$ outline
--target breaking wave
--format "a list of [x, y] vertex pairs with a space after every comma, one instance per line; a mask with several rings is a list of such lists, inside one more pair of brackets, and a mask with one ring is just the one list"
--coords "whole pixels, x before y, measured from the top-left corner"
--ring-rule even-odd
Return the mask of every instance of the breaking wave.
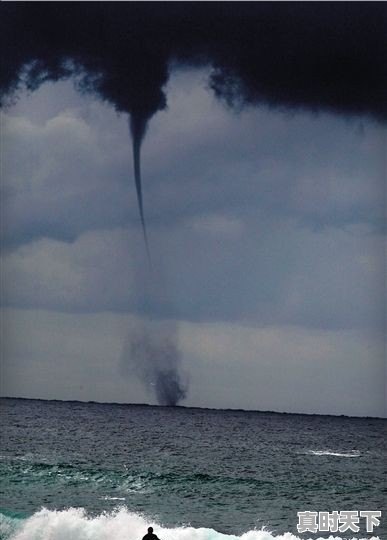
[[309, 450], [305, 452], [304, 453], [304, 454], [320, 456], [329, 456], [342, 457], [351, 458], [360, 457], [360, 452], [356, 450], [354, 450], [346, 452], [336, 452], [328, 450]]
[[[166, 528], [124, 508], [118, 509], [110, 513], [104, 513], [97, 516], [88, 516], [85, 510], [81, 508], [71, 508], [59, 511], [53, 511], [43, 508], [28, 518], [20, 519], [0, 513], [0, 540], [114, 540], [141, 539], [145, 533], [148, 526], [153, 526], [162, 540], [301, 540], [289, 532], [282, 535], [275, 536], [266, 530], [251, 530], [239, 536], [222, 534], [212, 529], [187, 527]], [[341, 540], [341, 538], [331, 536], [329, 540]], [[367, 540], [379, 540], [378, 536]], [[324, 540], [314, 536], [313, 540]]]

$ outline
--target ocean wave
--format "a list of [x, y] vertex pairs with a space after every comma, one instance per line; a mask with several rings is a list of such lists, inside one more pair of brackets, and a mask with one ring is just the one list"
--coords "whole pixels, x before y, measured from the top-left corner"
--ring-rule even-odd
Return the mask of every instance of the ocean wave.
[[135, 493], [150, 493], [169, 485], [186, 487], [188, 485], [221, 484], [226, 485], [228, 490], [233, 485], [243, 485], [255, 487], [259, 489], [265, 485], [271, 485], [270, 481], [240, 476], [236, 477], [224, 475], [213, 475], [205, 473], [181, 474], [174, 472], [156, 472], [136, 470], [131, 471], [127, 468], [119, 470], [111, 470], [98, 467], [87, 467], [82, 464], [60, 463], [53, 464], [38, 462], [28, 462], [13, 458], [0, 463], [0, 475], [8, 480], [17, 482], [21, 479], [29, 483], [41, 483], [46, 485], [56, 483], [64, 485], [75, 485], [84, 486], [86, 490], [90, 486], [98, 486], [106, 492], [112, 490], [116, 493], [124, 494]]
[[125, 498], [123, 497], [116, 497], [108, 496], [104, 496], [99, 498], [102, 500], [106, 500], [115, 501], [113, 500], [125, 501]]
[[307, 455], [326, 456], [324, 455], [329, 456], [342, 457], [351, 458], [360, 457], [360, 452], [356, 450], [352, 450], [347, 452], [338, 452], [327, 450], [308, 450], [302, 453]]
[[[118, 509], [110, 513], [104, 513], [97, 516], [88, 516], [85, 510], [81, 508], [71, 508], [60, 511], [54, 511], [43, 508], [27, 519], [15, 519], [0, 513], [0, 540], [61, 540], [65, 539], [78, 540], [114, 540], [141, 539], [149, 526], [153, 526], [157, 535], [164, 540], [301, 540], [290, 532], [275, 536], [266, 530], [252, 530], [239, 536], [222, 534], [212, 529], [187, 527], [166, 528], [124, 508]], [[314, 537], [313, 540], [343, 540], [339, 537], [330, 536], [329, 539], [325, 539]], [[367, 540], [379, 540], [379, 537], [372, 537]]]

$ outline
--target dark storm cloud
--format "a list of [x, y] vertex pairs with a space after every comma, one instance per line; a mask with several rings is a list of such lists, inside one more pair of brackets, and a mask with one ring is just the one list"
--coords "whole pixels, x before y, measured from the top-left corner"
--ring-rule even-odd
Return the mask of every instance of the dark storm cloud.
[[239, 106], [262, 102], [274, 106], [318, 110], [322, 109], [351, 114], [368, 114], [381, 119], [386, 119], [385, 81], [385, 52], [386, 6], [382, 3], [235, 3], [231, 2], [203, 3], [87, 3], [2, 4], [1, 30], [2, 42], [1, 92], [3, 97], [13, 95], [22, 81], [32, 90], [47, 80], [57, 80], [76, 74], [81, 87], [95, 92], [115, 106], [117, 110], [128, 112], [145, 121], [167, 105], [163, 88], [168, 79], [171, 63], [212, 66], [210, 84], [217, 96]]

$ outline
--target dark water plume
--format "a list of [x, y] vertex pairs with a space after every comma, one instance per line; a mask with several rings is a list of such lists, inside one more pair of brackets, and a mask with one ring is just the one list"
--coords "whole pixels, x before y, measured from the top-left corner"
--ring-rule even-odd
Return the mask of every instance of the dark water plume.
[[127, 374], [134, 375], [143, 383], [148, 393], [154, 394], [159, 405], [170, 406], [175, 406], [187, 396], [187, 384], [183, 380], [180, 370], [181, 364], [181, 353], [178, 346], [177, 331], [174, 323], [153, 323], [149, 321], [143, 321], [142, 323], [134, 324], [129, 334], [122, 358], [123, 368]]
[[132, 141], [134, 171], [137, 199], [145, 244], [149, 263], [150, 261], [150, 253], [144, 213], [142, 188], [141, 167], [141, 145], [146, 132], [148, 122], [146, 117], [132, 113], [129, 119], [129, 124]]

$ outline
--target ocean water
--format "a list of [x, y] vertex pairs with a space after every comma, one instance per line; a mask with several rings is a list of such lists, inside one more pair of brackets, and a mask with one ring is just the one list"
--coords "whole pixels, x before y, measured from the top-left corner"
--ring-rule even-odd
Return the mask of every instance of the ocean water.
[[387, 538], [387, 529], [383, 509], [386, 505], [386, 424], [385, 420], [199, 409], [11, 399], [1, 399], [1, 447], [0, 540], [141, 540], [149, 525], [153, 525], [157, 535], [163, 540], [261, 540], [329, 537], [328, 533], [297, 533], [297, 511], [382, 510], [381, 524], [369, 535], [361, 519], [359, 532], [335, 533], [334, 538]]

